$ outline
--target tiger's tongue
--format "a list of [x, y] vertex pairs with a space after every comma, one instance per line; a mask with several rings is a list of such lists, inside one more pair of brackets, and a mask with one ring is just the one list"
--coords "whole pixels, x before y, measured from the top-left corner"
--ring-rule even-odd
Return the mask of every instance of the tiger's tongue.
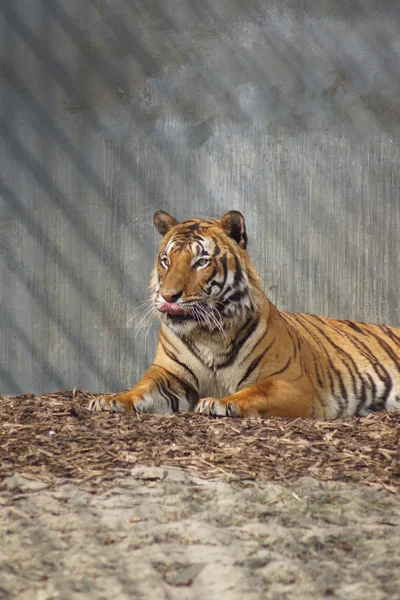
[[181, 306], [176, 303], [168, 302], [160, 306], [159, 310], [162, 312], [169, 314], [176, 315], [182, 315], [186, 314], [186, 313]]

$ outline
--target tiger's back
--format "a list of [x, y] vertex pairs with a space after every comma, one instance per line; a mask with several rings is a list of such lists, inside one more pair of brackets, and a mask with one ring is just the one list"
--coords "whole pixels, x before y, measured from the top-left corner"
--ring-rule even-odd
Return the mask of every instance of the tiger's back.
[[338, 320], [306, 313], [281, 312], [282, 317], [307, 341], [311, 350], [310, 364], [305, 367], [319, 396], [323, 397], [327, 418], [353, 414], [363, 416], [373, 411], [384, 410], [400, 410], [400, 329], [382, 325], [344, 320]]

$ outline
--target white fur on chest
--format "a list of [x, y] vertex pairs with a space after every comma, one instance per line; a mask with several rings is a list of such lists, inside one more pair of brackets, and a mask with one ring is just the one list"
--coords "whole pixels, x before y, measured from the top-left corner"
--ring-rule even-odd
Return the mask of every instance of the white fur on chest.
[[218, 398], [233, 394], [237, 391], [237, 372], [235, 373], [233, 368], [220, 369], [217, 373], [204, 367], [198, 372], [199, 388], [199, 394], [201, 398], [210, 396]]
[[220, 398], [237, 392], [237, 384], [241, 377], [237, 367], [233, 365], [225, 368], [216, 369], [215, 364], [215, 356], [221, 346], [211, 343], [205, 344], [197, 344], [196, 351], [197, 356], [195, 356], [185, 348], [182, 353], [185, 362], [195, 374], [199, 383], [199, 394], [201, 398], [209, 396]]

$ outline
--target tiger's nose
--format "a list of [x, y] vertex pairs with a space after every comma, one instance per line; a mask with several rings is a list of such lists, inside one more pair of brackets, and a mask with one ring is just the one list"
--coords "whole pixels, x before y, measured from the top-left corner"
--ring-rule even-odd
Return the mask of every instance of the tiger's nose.
[[166, 292], [162, 292], [162, 295], [166, 302], [176, 303], [181, 297], [183, 293], [183, 291], [178, 291], [175, 289], [171, 289], [173, 290], [167, 290]]

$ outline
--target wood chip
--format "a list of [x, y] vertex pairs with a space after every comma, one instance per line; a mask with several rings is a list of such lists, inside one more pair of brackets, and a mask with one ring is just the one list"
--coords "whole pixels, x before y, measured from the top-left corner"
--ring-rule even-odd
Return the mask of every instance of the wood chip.
[[0, 397], [0, 480], [16, 472], [29, 477], [53, 481], [55, 477], [90, 482], [90, 491], [103, 490], [117, 477], [129, 474], [132, 464], [178, 468], [212, 479], [234, 478], [245, 485], [250, 479], [285, 482], [303, 476], [311, 476], [319, 479], [356, 482], [396, 492], [400, 489], [400, 412], [377, 413], [364, 418], [353, 418], [331, 421], [268, 419], [212, 419], [193, 413], [164, 415], [92, 413], [87, 410], [89, 400], [96, 396], [88, 392], [76, 389], [48, 394], [39, 397], [29, 394], [13, 397]]

